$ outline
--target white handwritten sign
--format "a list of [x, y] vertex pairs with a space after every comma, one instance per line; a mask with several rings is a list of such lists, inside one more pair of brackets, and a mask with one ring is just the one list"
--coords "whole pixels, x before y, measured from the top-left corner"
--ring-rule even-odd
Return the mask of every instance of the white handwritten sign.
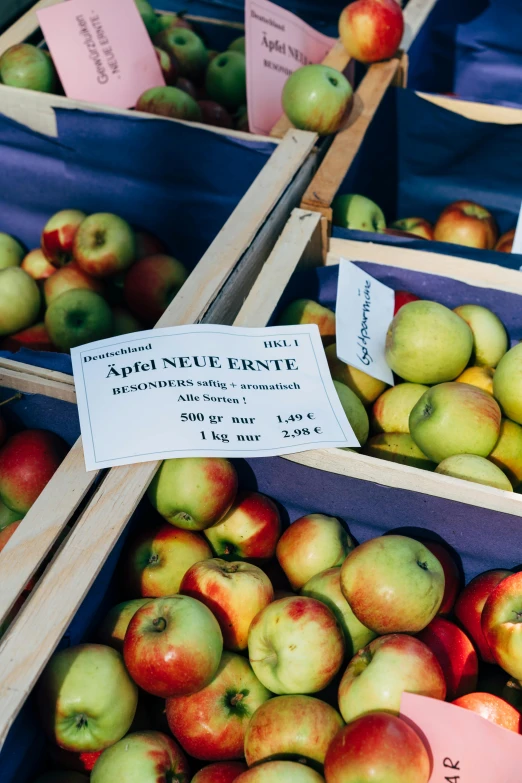
[[329, 373], [324, 351], [316, 325], [247, 329], [210, 325], [193, 325], [147, 331], [96, 342], [71, 350], [86, 465], [88, 470], [174, 457], [213, 456], [270, 456], [326, 447], [359, 445], [344, 413]]
[[386, 333], [394, 315], [395, 295], [393, 290], [375, 279], [351, 262], [340, 259], [336, 311], [336, 337], [337, 355], [343, 361], [388, 384], [393, 385], [393, 374], [385, 359], [385, 349]]

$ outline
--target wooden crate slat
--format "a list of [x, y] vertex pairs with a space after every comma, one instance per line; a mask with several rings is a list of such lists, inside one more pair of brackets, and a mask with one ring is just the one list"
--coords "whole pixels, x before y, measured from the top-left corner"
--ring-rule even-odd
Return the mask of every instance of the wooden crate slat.
[[40, 394], [75, 404], [76, 402], [76, 394], [74, 385], [15, 371], [15, 370], [0, 367], [0, 385], [10, 389], [14, 389], [27, 394]]

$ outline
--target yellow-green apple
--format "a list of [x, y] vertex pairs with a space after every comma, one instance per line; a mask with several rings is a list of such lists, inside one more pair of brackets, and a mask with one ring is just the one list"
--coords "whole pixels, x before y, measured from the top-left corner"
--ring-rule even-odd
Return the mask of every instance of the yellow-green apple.
[[447, 547], [440, 543], [435, 541], [420, 538], [420, 540], [429, 551], [437, 557], [443, 569], [445, 581], [444, 593], [442, 602], [437, 615], [447, 615], [451, 613], [458, 595], [461, 589], [462, 579], [460, 570], [457, 562]]
[[75, 771], [56, 770], [56, 771], [49, 772], [39, 776], [35, 779], [33, 783], [88, 783], [89, 778], [87, 776]]
[[365, 445], [363, 452], [366, 455], [422, 469], [431, 470], [435, 469], [436, 463], [429, 459], [417, 446], [410, 435], [406, 433], [381, 433], [370, 438]]
[[279, 783], [283, 781], [286, 783], [324, 783], [324, 778], [316, 771], [298, 762], [280, 760], [266, 762], [248, 770], [235, 779], [240, 783]]
[[175, 56], [179, 64], [180, 71], [180, 75], [192, 79], [196, 79], [201, 76], [208, 64], [208, 52], [201, 38], [192, 30], [186, 29], [179, 27], [171, 27], [158, 33], [154, 39], [154, 44], [160, 48]]
[[164, 242], [151, 232], [139, 228], [135, 230], [136, 252], [136, 260], [138, 261], [149, 256], [167, 253], [167, 248]]
[[17, 266], [10, 266], [0, 271], [0, 337], [16, 333], [32, 325], [38, 319], [41, 303], [40, 291], [36, 282], [29, 274]]
[[45, 327], [45, 323], [41, 322], [9, 336], [0, 341], [0, 350], [6, 350], [15, 352], [22, 348], [26, 348], [37, 351], [58, 351], [52, 342]]
[[335, 313], [331, 310], [312, 300], [306, 299], [300, 299], [294, 301], [285, 308], [277, 320], [278, 325], [316, 324], [318, 326], [322, 341], [325, 346], [335, 342], [335, 330], [336, 324], [335, 317]]
[[430, 385], [452, 380], [460, 375], [468, 363], [473, 349], [473, 333], [465, 321], [443, 305], [427, 300], [409, 302], [402, 307], [394, 317], [387, 332], [385, 353], [387, 363], [396, 374], [407, 381]]
[[339, 19], [339, 32], [342, 44], [350, 56], [362, 63], [371, 63], [392, 58], [400, 45], [404, 29], [404, 20], [400, 4], [393, 0], [356, 0], [347, 6], [342, 12]]
[[304, 695], [287, 695], [273, 698], [266, 702], [256, 711], [247, 728], [244, 749], [247, 764], [251, 767], [265, 761], [283, 759], [298, 761], [302, 760], [314, 766], [322, 767], [329, 744], [343, 725], [343, 721], [339, 713], [331, 706], [320, 699]]
[[271, 499], [260, 493], [248, 491], [240, 491], [230, 511], [218, 522], [211, 527], [205, 529], [204, 533], [214, 552], [217, 556], [229, 559], [245, 559], [257, 561], [265, 560], [274, 556], [277, 543], [281, 533], [281, 521], [277, 507]]
[[334, 379], [333, 383], [345, 414], [361, 447], [366, 443], [368, 437], [369, 427], [369, 418], [363, 404], [357, 395], [346, 385]]
[[8, 508], [23, 515], [29, 510], [52, 477], [67, 453], [68, 447], [64, 440], [51, 431], [27, 429], [17, 433], [10, 438], [0, 451], [0, 497]]
[[278, 694], [292, 694], [315, 693], [325, 688], [339, 670], [344, 657], [344, 643], [342, 631], [333, 614], [325, 604], [312, 598], [296, 596], [277, 600], [270, 604], [255, 617], [250, 626], [248, 642], [249, 660], [258, 679], [272, 692]]
[[236, 38], [230, 43], [228, 47], [227, 47], [229, 51], [237, 51], [245, 54], [246, 48], [246, 41], [245, 36], [241, 36]]
[[140, 331], [144, 328], [132, 314], [124, 308], [116, 306], [112, 308], [113, 328], [114, 336], [133, 333], [134, 332]]
[[512, 571], [503, 569], [494, 569], [480, 574], [469, 582], [457, 599], [454, 609], [454, 614], [474, 643], [478, 650], [481, 658], [484, 662], [492, 664], [496, 662], [481, 627], [481, 617], [484, 606], [491, 593], [502, 581], [512, 574]]
[[429, 389], [425, 385], [405, 382], [388, 389], [375, 401], [372, 408], [371, 423], [371, 430], [376, 433], [409, 433], [409, 417], [412, 409], [419, 399]]
[[488, 459], [490, 460], [506, 474], [514, 490], [518, 489], [522, 481], [522, 427], [518, 424], [507, 419], [503, 418], [501, 422], [500, 435], [496, 445], [490, 454]]
[[487, 457], [495, 446], [500, 434], [501, 412], [498, 403], [487, 392], [468, 384], [453, 382], [439, 384], [429, 389], [420, 399], [411, 411], [409, 422], [411, 436], [419, 448], [433, 461], [440, 462], [453, 455], [468, 454]]
[[134, 231], [126, 221], [117, 215], [110, 213], [95, 213], [84, 219], [76, 231], [73, 242], [73, 257], [80, 267], [88, 274], [94, 277], [106, 277], [127, 269], [135, 259], [136, 248]]
[[205, 529], [221, 520], [231, 507], [237, 492], [238, 480], [235, 468], [226, 458], [182, 458], [164, 460], [148, 489], [148, 497], [155, 509], [171, 524], [180, 528], [193, 531]]
[[154, 47], [162, 73], [166, 85], [175, 86], [179, 73], [179, 66], [177, 61], [173, 55], [158, 47]]
[[394, 298], [394, 315], [406, 304], [413, 301], [420, 301], [420, 298], [408, 291], [402, 290], [396, 290]]
[[157, 783], [157, 781], [167, 781], [174, 783], [189, 783], [189, 768], [184, 754], [176, 742], [165, 734], [155, 731], [133, 732], [103, 752], [94, 766], [89, 783], [109, 783], [139, 781], [143, 783]]
[[428, 783], [431, 772], [430, 758], [424, 744], [413, 728], [397, 717], [384, 713], [375, 713], [358, 719], [341, 730], [330, 745], [325, 762], [325, 773], [328, 783], [359, 783], [372, 780], [376, 783]]
[[411, 217], [397, 220], [392, 223], [391, 227], [417, 236], [427, 240], [433, 240], [434, 236], [433, 226], [426, 220], [420, 217]]
[[38, 248], [29, 252], [24, 258], [21, 264], [21, 268], [35, 280], [45, 280], [56, 272], [56, 268], [48, 261], [40, 248]]
[[513, 731], [518, 734], [522, 731], [522, 717], [519, 711], [506, 701], [498, 696], [489, 693], [473, 692], [458, 698], [452, 702], [455, 705], [475, 712], [484, 718], [505, 729]]
[[72, 348], [91, 342], [107, 338], [113, 335], [113, 322], [111, 309], [103, 297], [90, 289], [72, 289], [63, 293], [51, 302], [45, 314], [45, 327], [54, 345], [62, 351], [68, 351]]
[[24, 515], [20, 512], [14, 511], [7, 506], [0, 498], [0, 531], [9, 526], [13, 523], [21, 520]]
[[140, 96], [136, 105], [137, 110], [143, 112], [153, 114], [170, 118], [197, 122], [201, 121], [202, 115], [201, 110], [196, 100], [179, 88], [167, 85], [165, 86], [154, 87], [147, 90]]
[[372, 377], [360, 370], [345, 363], [337, 357], [336, 348], [336, 344], [328, 346], [325, 351], [330, 371], [332, 378], [346, 385], [357, 395], [364, 405], [368, 405], [374, 402], [387, 387], [385, 383]]
[[354, 549], [355, 544], [349, 532], [337, 518], [319, 514], [309, 514], [297, 520], [288, 527], [279, 540], [276, 550], [277, 559], [294, 590], [298, 590], [306, 584], [312, 577], [328, 568], [342, 565], [347, 555]]
[[345, 645], [345, 654], [348, 659], [352, 658], [354, 654], [371, 642], [376, 636], [375, 632], [369, 629], [358, 620], [341, 590], [340, 581], [341, 566], [335, 566], [315, 575], [302, 587], [300, 594], [316, 599], [324, 603], [331, 610], [343, 632]]
[[355, 548], [347, 557], [341, 568], [341, 589], [357, 618], [367, 627], [379, 634], [400, 633], [416, 633], [428, 625], [438, 612], [444, 595], [444, 571], [438, 559], [421, 543], [405, 536], [389, 535], [372, 539]]
[[56, 88], [57, 82], [56, 72], [51, 58], [40, 48], [27, 43], [19, 43], [8, 48], [0, 58], [0, 83], [14, 87], [49, 93], [53, 93]]
[[138, 701], [138, 689], [129, 676], [120, 653], [110, 647], [96, 644], [83, 644], [61, 650], [53, 655], [44, 671], [39, 684], [39, 706], [43, 727], [51, 739], [64, 749], [77, 752], [102, 750], [115, 743], [127, 733], [133, 721]]
[[120, 603], [111, 608], [98, 628], [97, 637], [102, 644], [112, 647], [123, 654], [123, 643], [126, 631], [130, 621], [138, 609], [148, 602], [149, 598], [140, 598], [126, 601]]
[[507, 332], [503, 324], [496, 314], [483, 306], [470, 304], [457, 307], [454, 312], [464, 319], [471, 329], [473, 334], [474, 345], [471, 359], [474, 365], [481, 367], [488, 367], [495, 368], [502, 357], [507, 352], [509, 344]]
[[386, 222], [384, 214], [379, 206], [374, 202], [365, 196], [358, 194], [344, 194], [335, 197], [332, 204], [334, 225], [338, 226], [342, 228], [376, 232], [382, 232], [386, 227]]
[[2, 232], [0, 232], [0, 270], [13, 266], [20, 266], [25, 255], [25, 251], [21, 244], [16, 239], [10, 235]]
[[233, 119], [230, 113], [222, 106], [218, 103], [214, 101], [202, 99], [197, 102], [201, 110], [201, 122], [205, 124], [211, 125], [216, 127], [233, 128]]
[[494, 487], [501, 490], [512, 492], [513, 488], [505, 473], [498, 467], [487, 459], [473, 454], [456, 454], [442, 460], [434, 471], [439, 474]]
[[223, 635], [224, 647], [229, 650], [240, 651], [247, 649], [250, 624], [254, 617], [274, 599], [274, 593], [272, 585], [267, 575], [257, 566], [244, 562], [230, 562], [217, 558], [201, 560], [190, 567], [181, 581], [180, 592], [202, 602], [211, 610], [218, 621]]
[[227, 762], [219, 762], [204, 766], [192, 779], [191, 783], [233, 783], [241, 774], [247, 770], [247, 766], [243, 762], [233, 761]]
[[478, 677], [478, 658], [473, 644], [466, 634], [454, 623], [442, 617], [435, 617], [429, 625], [416, 636], [433, 652], [437, 659], [443, 672], [447, 688], [446, 698], [451, 701], [476, 690]]
[[44, 296], [47, 307], [62, 294], [70, 290], [84, 289], [93, 291], [103, 296], [105, 295], [105, 286], [101, 281], [90, 276], [80, 268], [78, 264], [74, 261], [59, 269], [55, 269], [52, 278], [46, 280], [43, 287]]
[[[499, 403], [506, 417], [522, 425], [522, 343], [518, 343], [503, 356], [496, 369], [493, 382], [494, 396]], [[1, 323], [1, 301], [0, 303], [0, 325]], [[1, 289], [1, 275], [0, 277], [0, 291]]]
[[465, 383], [479, 388], [493, 396], [493, 379], [495, 371], [494, 368], [473, 366], [465, 369], [463, 373], [459, 377], [455, 379], [458, 382]]
[[153, 325], [158, 321], [187, 278], [187, 272], [183, 264], [173, 257], [166, 255], [155, 255], [141, 259], [134, 264], [125, 277], [124, 288], [124, 296], [126, 304], [133, 314], [147, 326]]
[[243, 758], [245, 735], [248, 724], [258, 708], [270, 698], [271, 694], [256, 677], [248, 661], [236, 653], [224, 652], [217, 672], [210, 684], [193, 694], [168, 698], [166, 706], [166, 715], [171, 732], [186, 752], [195, 758], [208, 761], [221, 761]]
[[513, 243], [516, 230], [516, 228], [513, 228], [501, 235], [498, 240], [494, 248], [496, 251], [510, 253], [512, 252]]
[[205, 79], [205, 89], [210, 99], [230, 110], [235, 111], [246, 102], [246, 64], [244, 52], [229, 50], [215, 56], [208, 66]]
[[353, 657], [344, 673], [339, 686], [338, 696], [339, 708], [344, 720], [348, 723], [366, 714], [378, 711], [399, 715], [402, 693], [406, 692], [444, 700], [446, 695], [446, 684], [443, 671], [435, 655], [428, 646], [414, 637], [403, 634], [390, 634], [375, 639]]
[[434, 238], [438, 241], [453, 243], [480, 249], [493, 249], [497, 241], [498, 229], [495, 220], [489, 211], [482, 206], [471, 201], [461, 200], [447, 206], [440, 215], [434, 227]]
[[211, 682], [217, 672], [223, 649], [223, 641], [219, 624], [209, 609], [202, 603], [187, 596], [174, 595], [151, 600], [136, 612], [129, 623], [124, 642], [124, 657], [127, 668], [135, 682], [145, 691], [162, 698], [193, 693], [203, 688]]
[[55, 213], [48, 221], [44, 227], [41, 237], [41, 248], [48, 261], [56, 267], [61, 267], [72, 260], [74, 241], [77, 232], [82, 222], [86, 219], [87, 215], [82, 211], [74, 209], [67, 209]]
[[493, 589], [484, 606], [481, 617], [481, 629], [494, 659], [502, 668], [518, 681], [522, 680], [522, 572], [518, 572], [505, 578]]
[[352, 100], [353, 92], [351, 85], [343, 74], [329, 66], [318, 64], [309, 64], [299, 68], [291, 74], [285, 83], [282, 94], [282, 104], [284, 112], [292, 124], [299, 129], [314, 132], [321, 136], [329, 135], [336, 132], [340, 127]]
[[202, 536], [197, 533], [176, 528], [169, 524], [164, 524], [151, 529], [144, 529], [131, 541], [125, 556], [126, 583], [130, 594], [153, 598], [173, 595], [179, 592], [182, 579], [193, 564], [213, 557], [210, 548]]

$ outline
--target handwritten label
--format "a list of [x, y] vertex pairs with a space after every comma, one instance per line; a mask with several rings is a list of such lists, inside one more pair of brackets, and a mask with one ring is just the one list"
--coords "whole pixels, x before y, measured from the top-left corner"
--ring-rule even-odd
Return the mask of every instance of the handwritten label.
[[340, 259], [336, 311], [336, 335], [337, 355], [343, 361], [388, 384], [393, 385], [393, 374], [385, 359], [385, 344], [387, 330], [393, 318], [395, 299], [394, 291], [377, 280], [349, 261]]
[[153, 45], [138, 11], [134, 0], [69, 0], [37, 12], [38, 19], [66, 94], [70, 98], [122, 108], [131, 108], [135, 106], [141, 94], [151, 87], [164, 85], [165, 83]]
[[71, 350], [86, 465], [87, 470], [175, 457], [211, 456], [250, 457], [293, 453], [322, 447], [355, 446], [359, 445], [344, 413], [329, 373], [317, 325], [247, 329], [209, 325], [193, 325], [147, 331], [96, 342]]
[[290, 12], [267, 0], [245, 0], [245, 24], [247, 71], [247, 95], [249, 127], [253, 133], [268, 135], [283, 113], [281, 97], [285, 82], [293, 72], [304, 65], [320, 63], [337, 41], [318, 32]]

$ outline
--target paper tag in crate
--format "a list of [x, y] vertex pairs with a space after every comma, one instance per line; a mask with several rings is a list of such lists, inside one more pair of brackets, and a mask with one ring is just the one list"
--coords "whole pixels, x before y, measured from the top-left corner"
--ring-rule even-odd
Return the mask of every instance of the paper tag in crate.
[[70, 0], [36, 12], [38, 19], [67, 97], [125, 109], [134, 107], [142, 93], [148, 89], [165, 83], [156, 53], [134, 0]]
[[336, 311], [336, 354], [341, 360], [373, 377], [390, 385], [394, 383], [393, 374], [385, 359], [385, 350], [386, 334], [394, 315], [395, 299], [395, 292], [348, 260], [340, 259]]
[[283, 113], [281, 97], [285, 82], [293, 72], [304, 65], [320, 63], [336, 43], [336, 39], [324, 35], [315, 30], [294, 14], [267, 0], [245, 0], [245, 26], [247, 69], [247, 96], [249, 127], [251, 132], [263, 135], [268, 135]]
[[76, 348], [71, 351], [83, 443], [87, 470], [175, 457], [261, 457], [292, 453], [323, 447], [360, 446], [347, 419], [330, 376], [318, 328], [314, 325], [244, 329], [202, 324], [160, 329], [112, 338]]

